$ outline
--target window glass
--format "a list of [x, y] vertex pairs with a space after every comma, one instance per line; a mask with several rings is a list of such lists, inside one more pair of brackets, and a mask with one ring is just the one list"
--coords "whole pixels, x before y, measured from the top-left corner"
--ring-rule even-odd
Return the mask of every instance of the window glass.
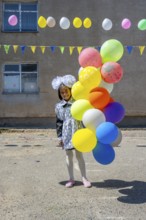
[[19, 9], [19, 5], [17, 4], [13, 4], [5, 3], [4, 6], [4, 10], [9, 10], [14, 11]]

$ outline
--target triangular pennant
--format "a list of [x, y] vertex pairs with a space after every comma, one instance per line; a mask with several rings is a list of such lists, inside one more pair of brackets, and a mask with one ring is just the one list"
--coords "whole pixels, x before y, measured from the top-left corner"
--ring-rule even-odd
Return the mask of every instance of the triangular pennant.
[[50, 47], [52, 52], [54, 52], [56, 48], [56, 46], [52, 46]]
[[99, 52], [100, 52], [101, 46], [98, 46], [96, 47]]
[[63, 46], [59, 46], [61, 52], [63, 55], [65, 47]]
[[77, 50], [79, 54], [80, 54], [83, 47], [79, 47], [81, 46], [77, 47]]
[[26, 47], [25, 45], [22, 45], [20, 46], [22, 54], [24, 54]]
[[133, 46], [126, 46], [128, 52], [130, 55], [133, 49]]
[[36, 46], [30, 46], [32, 52], [35, 53], [36, 49]]
[[75, 47], [74, 46], [70, 46], [69, 49], [70, 54], [71, 56]]
[[4, 47], [6, 54], [8, 54], [10, 46], [11, 45], [4, 45]]
[[140, 54], [142, 55], [144, 51], [145, 47], [146, 46], [139, 46]]
[[16, 54], [18, 47], [18, 45], [13, 45], [13, 49]]
[[44, 54], [46, 47], [44, 46], [40, 46], [42, 53]]

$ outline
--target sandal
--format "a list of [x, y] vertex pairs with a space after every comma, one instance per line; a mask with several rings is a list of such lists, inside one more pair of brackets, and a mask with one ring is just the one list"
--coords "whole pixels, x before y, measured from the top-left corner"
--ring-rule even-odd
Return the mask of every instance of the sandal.
[[89, 188], [92, 186], [90, 182], [86, 179], [83, 179], [83, 183], [84, 187]]
[[70, 188], [74, 186], [75, 185], [75, 181], [74, 180], [70, 180], [64, 185], [68, 188]]

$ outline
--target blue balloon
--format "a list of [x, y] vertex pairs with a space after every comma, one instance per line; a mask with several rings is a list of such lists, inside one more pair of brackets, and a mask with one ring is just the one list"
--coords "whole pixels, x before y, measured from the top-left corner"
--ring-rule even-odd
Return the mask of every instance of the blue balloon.
[[96, 129], [96, 136], [99, 142], [106, 144], [109, 144], [113, 142], [117, 139], [118, 135], [118, 127], [114, 124], [110, 122], [104, 122], [100, 124]]
[[103, 144], [99, 142], [98, 143], [95, 148], [94, 148], [92, 152], [93, 152], [93, 155], [96, 161], [103, 165], [107, 165], [111, 163], [115, 158], [115, 152], [112, 146], [108, 144]]

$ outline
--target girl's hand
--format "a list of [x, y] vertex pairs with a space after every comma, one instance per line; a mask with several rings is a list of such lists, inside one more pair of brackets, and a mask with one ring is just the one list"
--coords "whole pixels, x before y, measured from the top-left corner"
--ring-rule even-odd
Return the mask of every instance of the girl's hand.
[[64, 145], [62, 140], [60, 140], [59, 143], [59, 147], [63, 147], [61, 148], [64, 149]]

